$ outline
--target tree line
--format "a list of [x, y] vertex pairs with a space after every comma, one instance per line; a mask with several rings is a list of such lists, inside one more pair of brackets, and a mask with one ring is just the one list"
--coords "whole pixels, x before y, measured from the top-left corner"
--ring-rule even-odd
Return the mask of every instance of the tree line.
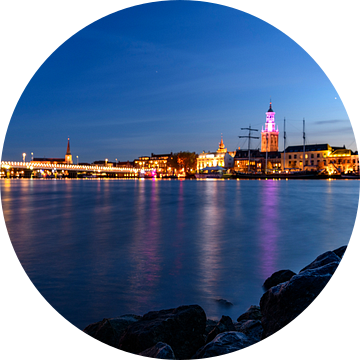
[[181, 151], [178, 153], [174, 153], [172, 157], [168, 159], [168, 166], [169, 166], [178, 171], [182, 170], [183, 168], [186, 173], [190, 173], [196, 171], [196, 162], [197, 154], [194, 152], [185, 151]]

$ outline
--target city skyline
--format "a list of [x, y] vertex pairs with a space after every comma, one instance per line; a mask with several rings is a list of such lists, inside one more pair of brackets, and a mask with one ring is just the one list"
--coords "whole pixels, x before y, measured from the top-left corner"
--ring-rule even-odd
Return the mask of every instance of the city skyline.
[[[283, 121], [286, 117], [287, 145], [302, 145], [302, 120], [306, 121], [307, 143], [328, 143], [332, 146], [345, 146], [353, 150], [357, 150], [350, 122], [338, 94], [327, 77], [310, 56], [287, 36], [268, 24], [243, 12], [214, 4], [194, 2], [162, 2], [133, 7], [108, 16], [86, 27], [63, 44], [42, 65], [25, 90], [15, 110], [7, 132], [3, 153], [3, 160], [20, 160], [23, 153], [34, 153], [34, 157], [63, 157], [64, 142], [70, 136], [73, 155], [79, 157], [79, 162], [90, 162], [102, 159], [125, 161], [154, 153], [164, 153], [184, 151], [211, 151], [219, 144], [221, 133], [228, 149], [247, 148], [247, 142], [237, 137], [244, 134], [240, 129], [250, 125], [260, 131], [265, 122], [265, 115], [271, 98], [276, 115], [275, 120], [279, 128], [279, 150], [283, 149]], [[260, 148], [260, 142], [253, 141], [252, 148]]]

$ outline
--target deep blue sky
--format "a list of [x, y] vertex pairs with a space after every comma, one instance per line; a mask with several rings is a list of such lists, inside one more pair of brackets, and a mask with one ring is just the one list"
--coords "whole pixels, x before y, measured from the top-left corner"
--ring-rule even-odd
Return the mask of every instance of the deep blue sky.
[[[89, 162], [106, 158], [123, 161], [154, 153], [163, 153], [183, 151], [215, 151], [222, 133], [227, 150], [234, 150], [238, 147], [247, 148], [247, 141], [237, 136], [247, 134], [239, 129], [250, 126], [261, 130], [271, 97], [280, 133], [280, 150], [283, 150], [283, 118], [287, 119], [287, 145], [302, 145], [302, 118], [306, 120], [307, 143], [328, 143], [333, 146], [343, 146], [357, 150], [349, 119], [340, 99], [330, 81], [310, 56], [288, 37], [275, 28], [252, 16], [237, 10], [213, 4], [196, 2], [162, 2], [142, 5], [120, 11], [97, 21], [76, 34], [56, 50], [44, 63], [31, 80], [19, 101], [9, 125], [5, 141], [2, 160], [21, 161], [23, 151], [36, 157], [64, 157], [69, 136], [73, 158], [78, 154], [80, 162]], [[260, 147], [260, 140], [253, 141], [253, 147]]]

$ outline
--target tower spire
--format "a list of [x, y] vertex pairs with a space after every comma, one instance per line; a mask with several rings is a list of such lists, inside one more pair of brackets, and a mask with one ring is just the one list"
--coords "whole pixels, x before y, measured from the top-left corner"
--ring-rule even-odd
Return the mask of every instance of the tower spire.
[[65, 157], [65, 162], [66, 164], [70, 164], [74, 163], [72, 161], [72, 156], [70, 150], [70, 140], [68, 137], [67, 151]]
[[70, 148], [70, 139], [68, 138], [67, 150], [66, 155], [71, 155]]

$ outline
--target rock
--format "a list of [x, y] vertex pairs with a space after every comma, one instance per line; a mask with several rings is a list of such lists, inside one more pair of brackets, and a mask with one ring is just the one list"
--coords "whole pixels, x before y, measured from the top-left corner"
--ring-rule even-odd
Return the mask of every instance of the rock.
[[234, 324], [236, 331], [242, 332], [243, 333], [249, 337], [252, 338], [256, 339], [256, 341], [260, 341], [262, 336], [263, 331], [262, 324], [260, 320], [241, 320], [243, 321]]
[[234, 305], [230, 302], [224, 299], [216, 299], [215, 301], [221, 306], [225, 307], [226, 308], [233, 306]]
[[228, 316], [223, 315], [222, 317], [215, 327], [208, 334], [205, 342], [208, 343], [214, 339], [218, 334], [225, 332], [234, 331], [236, 330], [233, 323], [231, 318]]
[[152, 358], [167, 359], [175, 359], [175, 356], [173, 351], [171, 347], [167, 344], [160, 342], [157, 343], [157, 344], [152, 347], [145, 350], [138, 355], [140, 355]]
[[215, 328], [218, 322], [218, 321], [213, 320], [209, 319], [207, 319], [206, 322], [206, 327], [204, 333], [205, 336], [207, 336], [209, 332]]
[[261, 320], [262, 315], [260, 309], [260, 307], [256, 305], [253, 305], [249, 307], [246, 312], [238, 317], [237, 321], [239, 322], [243, 320]]
[[216, 336], [212, 341], [201, 348], [196, 353], [192, 358], [195, 359], [199, 359], [217, 356], [227, 354], [247, 347], [257, 342], [253, 339], [251, 339], [241, 332], [232, 331], [228, 332], [222, 333]]
[[149, 312], [142, 317], [142, 319], [128, 327], [120, 339], [118, 347], [122, 350], [136, 354], [138, 354], [160, 342], [168, 344], [172, 349], [177, 359], [188, 359], [205, 343], [203, 335], [205, 330], [206, 320], [206, 316], [204, 311], [199, 305], [193, 305], [189, 306], [183, 306], [173, 309]]
[[295, 274], [293, 271], [289, 270], [281, 270], [274, 273], [268, 278], [265, 281], [263, 285], [264, 289], [268, 290], [268, 289], [281, 283], [289, 281]]
[[263, 330], [262, 339], [271, 335], [285, 326], [298, 316], [301, 312], [307, 308], [327, 284], [340, 262], [334, 262], [318, 268], [310, 269], [293, 276], [288, 282], [280, 284], [269, 289], [262, 297], [260, 301], [260, 307], [262, 315], [262, 321]]
[[300, 273], [309, 269], [314, 269], [333, 262], [340, 262], [341, 258], [331, 251], [328, 251], [323, 254], [318, 256], [314, 261], [305, 267], [301, 270], [300, 269]]
[[134, 323], [141, 319], [141, 316], [135, 315], [124, 315], [119, 317], [106, 319], [106, 318], [99, 322], [88, 325], [83, 331], [94, 338], [110, 346], [117, 347], [120, 338], [125, 330], [129, 325]]
[[347, 248], [347, 246], [343, 246], [334, 250], [333, 251], [334, 253], [342, 259], [345, 252]]

